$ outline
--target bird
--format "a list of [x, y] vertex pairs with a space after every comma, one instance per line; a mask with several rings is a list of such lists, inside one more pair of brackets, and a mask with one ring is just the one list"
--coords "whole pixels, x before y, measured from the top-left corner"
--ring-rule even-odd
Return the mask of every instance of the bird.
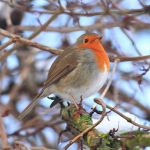
[[65, 101], [72, 101], [74, 102], [76, 107], [78, 107], [77, 102], [81, 101], [80, 100], [81, 94], [83, 99], [84, 99], [98, 92], [102, 87], [105, 83], [108, 77], [110, 65], [108, 64], [110, 63], [109, 58], [101, 43], [102, 38], [103, 37], [95, 33], [86, 33], [82, 35], [81, 35], [74, 44], [67, 47], [55, 60], [51, 66], [48, 73], [47, 78], [45, 81], [42, 89], [26, 108], [21, 113], [19, 116], [20, 120], [24, 118], [41, 99], [47, 97], [51, 94], [55, 94], [56, 96], [55, 100], [52, 103], [50, 107], [52, 107], [62, 100]]

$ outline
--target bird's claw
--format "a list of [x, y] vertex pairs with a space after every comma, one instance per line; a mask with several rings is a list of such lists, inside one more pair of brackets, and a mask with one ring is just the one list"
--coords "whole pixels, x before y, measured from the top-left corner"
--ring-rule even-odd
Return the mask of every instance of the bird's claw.
[[95, 108], [91, 110], [93, 111], [90, 112], [90, 116], [92, 116], [95, 111], [97, 114], [102, 114], [102, 111], [100, 111]]

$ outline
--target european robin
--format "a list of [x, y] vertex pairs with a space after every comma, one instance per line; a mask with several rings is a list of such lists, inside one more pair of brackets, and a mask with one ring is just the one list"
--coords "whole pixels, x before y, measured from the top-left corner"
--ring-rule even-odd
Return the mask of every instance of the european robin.
[[77, 39], [76, 43], [66, 48], [61, 55], [59, 55], [55, 61], [53, 63], [50, 69], [46, 80], [42, 89], [39, 93], [24, 110], [19, 116], [19, 119], [21, 119], [37, 104], [40, 99], [47, 97], [51, 94], [53, 93], [56, 95], [56, 99], [52, 102], [51, 107], [52, 107], [62, 100], [69, 101], [73, 100], [77, 107], [76, 101], [77, 103], [80, 99], [81, 94], [83, 99], [88, 97], [98, 92], [100, 89], [104, 84], [107, 78], [109, 71], [109, 59], [101, 43], [101, 41], [102, 37], [94, 33], [87, 33], [82, 35]]

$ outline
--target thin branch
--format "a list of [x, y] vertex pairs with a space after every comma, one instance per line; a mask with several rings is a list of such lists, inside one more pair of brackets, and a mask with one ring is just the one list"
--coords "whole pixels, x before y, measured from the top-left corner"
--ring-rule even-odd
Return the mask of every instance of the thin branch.
[[47, 0], [48, 2], [58, 8], [60, 7], [54, 2], [56, 1], [51, 0]]
[[[0, 30], [0, 34], [4, 36], [11, 37], [9, 38], [14, 38], [18, 37], [17, 43], [18, 42], [20, 42], [22, 44], [28, 45], [29, 46], [38, 48], [42, 50], [57, 54], [59, 54], [63, 51], [60, 49], [52, 48], [38, 43], [21, 37], [19, 37], [16, 35], [9, 32], [5, 30], [1, 29]], [[1, 56], [0, 58], [1, 60]]]
[[0, 36], [0, 41], [2, 41], [5, 37], [1, 35]]
[[19, 149], [17, 148], [21, 149], [23, 149], [19, 147], [23, 147], [27, 150], [31, 150], [27, 145], [22, 142], [18, 141], [16, 141], [15, 144], [16, 149]]
[[[63, 8], [59, 8], [61, 9], [58, 9], [52, 17], [42, 26], [40, 28], [27, 38], [29, 40], [33, 39], [35, 37], [49, 25], [53, 20], [57, 18], [57, 16], [61, 13]], [[0, 57], [0, 61], [1, 60], [7, 57], [8, 56], [14, 51], [22, 46], [22, 44], [16, 44], [15, 46], [8, 51], [6, 52], [8, 53], [2, 54], [4, 55]]]
[[10, 98], [9, 99], [9, 103], [11, 103], [11, 101], [15, 98], [18, 93], [18, 92], [22, 85], [24, 81], [27, 77], [31, 69], [31, 65], [33, 62], [33, 58], [32, 60], [30, 55], [27, 59], [28, 61], [28, 65], [26, 66], [22, 69], [20, 74], [18, 78], [18, 83], [14, 84], [14, 85], [11, 89], [11, 90], [9, 94]]
[[1, 116], [1, 113], [0, 115], [0, 133], [2, 144], [2, 148], [7, 149], [11, 148], [10, 147], [10, 146], [7, 139], [7, 132], [6, 134], [5, 130]]
[[44, 30], [54, 19], [56, 19], [59, 14], [61, 14], [61, 12], [64, 11], [62, 10], [66, 8], [59, 8], [55, 13], [44, 25], [31, 35], [27, 38], [30, 39], [30, 40], [37, 36], [40, 32]]
[[[132, 44], [135, 49], [135, 50], [141, 57], [141, 54], [134, 42], [132, 38], [131, 37], [123, 27], [120, 27], [121, 29], [127, 37], [128, 37]], [[115, 20], [113, 21], [118, 21], [116, 17], [117, 16], [115, 16], [111, 14], [111, 17]], [[128, 22], [124, 24], [130, 23]], [[127, 27], [126, 26], [126, 28], [127, 28]]]
[[17, 4], [17, 2], [13, 0], [13, 3], [12, 1], [4, 0], [0, 0], [0, 1], [5, 3], [11, 7], [14, 8], [22, 10], [25, 10], [25, 7], [21, 6], [22, 5]]
[[126, 30], [122, 28], [122, 30], [129, 39], [131, 42], [136, 52], [141, 56], [142, 55], [141, 52], [140, 52], [135, 44], [135, 43], [131, 37], [127, 32]]
[[132, 61], [139, 61], [143, 60], [150, 59], [150, 55], [145, 55], [147, 56], [142, 56], [128, 57], [121, 57], [109, 56], [110, 61], [113, 62], [116, 60], [114, 59], [119, 59], [119, 62]]
[[[61, 13], [69, 15], [74, 16], [72, 15], [79, 16], [84, 16], [88, 17], [90, 16], [105, 15], [113, 14], [117, 15], [121, 15], [134, 14], [141, 15], [146, 12], [145, 11], [144, 9], [133, 9], [131, 10], [122, 10], [124, 11], [113, 10], [109, 11], [109, 13], [106, 11], [96, 12], [92, 12], [88, 13], [90, 12], [83, 13], [83, 11], [77, 12], [70, 11], [72, 12], [65, 11]], [[54, 11], [42, 11], [34, 10], [30, 10], [27, 12], [36, 13], [34, 12], [41, 14], [54, 14]]]
[[130, 123], [138, 127], [145, 129], [150, 130], [150, 127], [139, 124], [133, 121], [132, 120], [132, 119], [126, 116], [117, 110], [106, 104], [106, 108], [111, 109], [109, 110], [113, 111], [125, 119]]
[[[132, 125], [131, 130], [128, 135], [123, 145], [123, 146], [122, 150], [123, 150], [127, 149], [125, 147], [127, 142], [131, 135], [131, 133], [133, 129], [134, 125]], [[135, 122], [136, 118], [136, 116], [134, 120]]]
[[[121, 11], [120, 9], [120, 11], [116, 10], [109, 11], [109, 13], [106, 11], [105, 10], [100, 12], [93, 12], [87, 13], [89, 12], [83, 13], [82, 11], [80, 12], [74, 12], [70, 11], [72, 12], [64, 11], [61, 13], [69, 15], [73, 16], [71, 15], [82, 16], [90, 16], [103, 15], [114, 14], [121, 15], [134, 14], [143, 15], [141, 14], [145, 13], [145, 9], [143, 8], [141, 9], [133, 9], [131, 10], [125, 9]], [[1, 0], [1, 1], [6, 3], [7, 4], [11, 7], [12, 7], [23, 10], [29, 12], [33, 13], [48, 14], [55, 14], [55, 11], [45, 11], [31, 10], [27, 9], [23, 6], [19, 5], [16, 3], [12, 3], [5, 0]], [[146, 5], [145, 4], [145, 8], [146, 6], [148, 7], [150, 6]]]
[[[102, 23], [95, 23], [94, 25], [86, 26], [69, 27], [53, 27], [49, 26], [42, 31], [52, 31], [61, 33], [65, 33], [77, 31], [83, 31], [94, 30], [104, 28], [109, 28], [119, 26], [123, 26], [123, 24], [124, 23], [120, 22], [104, 23], [106, 22]], [[29, 31], [34, 31], [40, 28], [39, 26], [14, 26], [10, 28], [14, 30]]]
[[120, 60], [119, 59], [115, 59], [114, 64], [111, 75], [110, 80], [109, 80], [107, 85], [100, 98], [100, 99], [104, 99], [103, 98], [108, 90], [112, 81], [113, 77], [117, 67], [117, 65]]
[[25, 129], [28, 128], [38, 120], [39, 120], [44, 116], [48, 114], [49, 112], [54, 110], [56, 108], [54, 107], [52, 108], [50, 108], [46, 110], [43, 114], [39, 115], [36, 116], [25, 123], [19, 130], [15, 131], [15, 134], [20, 132], [20, 131]]
[[13, 43], [13, 42], [14, 41], [10, 40], [9, 41], [1, 45], [0, 46], [0, 51], [1, 51], [5, 48]]
[[10, 13], [10, 6], [9, 5], [5, 5], [5, 9], [6, 7], [5, 12], [6, 12], [6, 16], [5, 19], [6, 17], [6, 22], [8, 26], [11, 26], [12, 24]]
[[[38, 48], [44, 51], [46, 51], [56, 54], [60, 54], [64, 51], [62, 49], [58, 49], [46, 46], [30, 40], [23, 38], [19, 37], [17, 41], [21, 43], [26, 44], [26, 45]], [[150, 55], [146, 55], [148, 56], [144, 56], [128, 57], [121, 57], [109, 56], [110, 61], [113, 62], [114, 62], [115, 59], [119, 59], [120, 62], [129, 61], [136, 61], [150, 59]], [[14, 34], [8, 32], [8, 31], [1, 29], [0, 30], [0, 34], [4, 36], [10, 37], [11, 38], [15, 38], [19, 36]], [[0, 46], [0, 50], [1, 50], [8, 46], [9, 45], [11, 44], [9, 43], [13, 43], [11, 39], [10, 41], [9, 41], [4, 44]], [[0, 60], [1, 60], [5, 58], [7, 54], [6, 52], [3, 56], [1, 53]]]
[[[96, 30], [104, 28], [120, 27], [124, 27], [125, 26], [123, 22], [114, 22], [110, 23], [103, 22], [99, 23], [95, 23], [94, 25], [86, 26], [69, 27], [53, 27], [49, 26], [42, 31], [50, 31], [62, 33], [67, 33], [77, 31], [83, 31]], [[15, 30], [28, 31], [35, 31], [39, 29], [41, 27], [37, 26], [28, 26], [18, 25], [16, 26], [12, 26], [11, 29], [17, 31]], [[130, 26], [141, 29], [142, 28], [148, 29], [150, 28], [150, 24], [148, 23], [129, 23]]]

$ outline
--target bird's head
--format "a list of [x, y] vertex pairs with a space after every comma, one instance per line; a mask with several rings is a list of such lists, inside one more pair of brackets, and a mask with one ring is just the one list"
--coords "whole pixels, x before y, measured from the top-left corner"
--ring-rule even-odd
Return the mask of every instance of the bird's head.
[[109, 70], [109, 59], [101, 43], [102, 36], [97, 35], [99, 34], [91, 33], [87, 33], [82, 35], [77, 39], [77, 42], [75, 44], [75, 49], [83, 49], [81, 50], [91, 49], [95, 54], [95, 58], [98, 64], [99, 68], [101, 68], [101, 70], [105, 70], [104, 69], [105, 64], [107, 67], [108, 72]]
[[76, 40], [78, 41], [74, 44], [76, 45], [75, 48], [84, 48], [97, 49], [101, 44], [101, 42], [102, 36], [97, 35], [99, 34], [91, 33], [87, 33], [82, 35]]

